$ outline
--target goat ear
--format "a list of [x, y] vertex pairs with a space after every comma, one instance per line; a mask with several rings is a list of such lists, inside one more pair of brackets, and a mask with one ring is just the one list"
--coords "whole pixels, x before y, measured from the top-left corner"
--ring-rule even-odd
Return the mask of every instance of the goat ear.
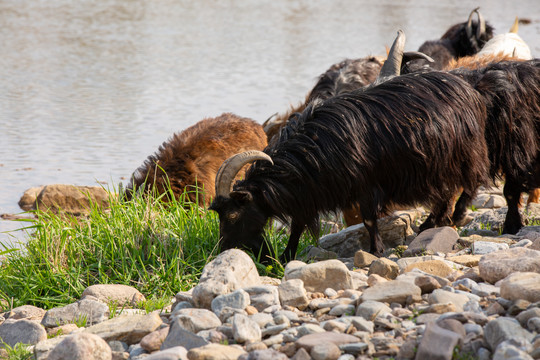
[[230, 193], [230, 197], [236, 201], [242, 204], [245, 204], [252, 201], [253, 199], [252, 195], [250, 192], [246, 191], [234, 191]]

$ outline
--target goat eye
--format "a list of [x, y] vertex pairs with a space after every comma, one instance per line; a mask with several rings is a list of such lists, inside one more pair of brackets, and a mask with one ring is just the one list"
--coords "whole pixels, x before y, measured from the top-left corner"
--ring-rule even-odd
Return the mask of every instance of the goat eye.
[[227, 215], [227, 219], [231, 221], [235, 221], [238, 217], [238, 212], [233, 212], [228, 214]]

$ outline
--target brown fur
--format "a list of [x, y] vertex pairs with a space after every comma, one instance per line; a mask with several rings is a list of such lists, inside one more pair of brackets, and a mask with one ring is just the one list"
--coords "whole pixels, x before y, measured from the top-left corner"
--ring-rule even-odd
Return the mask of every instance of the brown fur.
[[451, 60], [447, 66], [442, 70], [450, 70], [459, 68], [463, 67], [472, 70], [478, 69], [487, 65], [494, 62], [509, 61], [523, 61], [525, 60], [501, 53], [479, 56], [469, 56]]
[[[159, 195], [167, 190], [167, 181], [169, 181], [173, 194], [177, 199], [186, 189], [190, 201], [207, 206], [215, 196], [215, 180], [218, 169], [226, 159], [237, 153], [252, 149], [261, 150], [267, 146], [266, 136], [261, 125], [250, 119], [237, 116], [231, 113], [225, 113], [215, 118], [206, 118], [179, 133], [175, 133], [170, 139], [162, 144], [157, 152], [149, 157], [133, 174], [131, 184], [127, 187], [126, 195], [130, 198], [132, 191], [144, 185], [145, 191], [155, 190]], [[198, 199], [195, 190], [197, 186], [204, 190], [204, 194], [200, 193]], [[243, 178], [244, 170], [239, 173], [238, 177]]]

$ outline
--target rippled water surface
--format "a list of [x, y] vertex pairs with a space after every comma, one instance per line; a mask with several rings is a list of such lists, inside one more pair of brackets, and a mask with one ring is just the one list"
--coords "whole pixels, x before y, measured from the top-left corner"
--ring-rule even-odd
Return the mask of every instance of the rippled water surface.
[[[89, 1], [53, 0], [42, 1], [4, 0], [0, 2], [0, 180], [0, 213], [20, 213], [17, 203], [24, 190], [34, 186], [56, 183], [115, 186], [134, 171], [168, 137], [202, 119], [230, 111], [262, 122], [272, 114], [286, 110], [290, 104], [299, 102], [313, 85], [316, 77], [334, 63], [343, 59], [383, 54], [400, 27], [407, 35], [407, 50], [415, 50], [425, 40], [439, 38], [450, 25], [464, 21], [474, 7], [481, 6], [481, 12], [498, 32], [507, 32], [516, 15], [532, 22], [520, 27], [519, 33], [529, 44], [534, 56], [540, 56], [540, 4], [538, 0], [502, 1], [452, 1], [404, 0], [400, 1], [246, 0], [242, 1], [102, 0]], [[20, 224], [0, 220], [0, 232], [16, 228]], [[7, 234], [0, 234], [0, 243], [8, 239]]]

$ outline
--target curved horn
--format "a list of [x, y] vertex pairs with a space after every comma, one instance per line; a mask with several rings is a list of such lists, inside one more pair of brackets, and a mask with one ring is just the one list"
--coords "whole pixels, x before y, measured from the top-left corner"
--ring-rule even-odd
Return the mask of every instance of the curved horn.
[[268, 123], [271, 122], [272, 118], [273, 118], [279, 114], [277, 112], [272, 115], [262, 124], [263, 128], [266, 126], [267, 126]]
[[466, 27], [466, 33], [468, 38], [470, 39], [472, 36], [472, 19], [473, 13], [477, 12], [479, 9], [479, 7], [473, 9], [470, 14], [468, 20]]
[[266, 160], [273, 164], [273, 162], [270, 156], [263, 152], [258, 150], [251, 150], [234, 155], [225, 161], [220, 167], [216, 176], [215, 186], [216, 196], [221, 196], [228, 197], [232, 187], [232, 182], [237, 174], [244, 165], [257, 160]]
[[519, 25], [519, 20], [517, 16], [516, 17], [514, 23], [509, 31], [511, 33], [516, 33], [517, 35], [519, 26], [518, 23]]
[[409, 52], [404, 52], [403, 57], [402, 63], [404, 64], [409, 61], [422, 59], [427, 61], [431, 63], [435, 62], [434, 59], [427, 55], [421, 52], [416, 51], [413, 51]]
[[406, 37], [402, 30], [398, 30], [396, 39], [395, 39], [389, 52], [387, 60], [385, 61], [375, 82], [377, 84], [383, 81], [385, 77], [399, 76], [402, 62], [405, 43]]
[[478, 22], [479, 24], [477, 28], [477, 33], [476, 35], [478, 40], [479, 40], [486, 30], [486, 26], [484, 18], [478, 10], [480, 8], [477, 8], [475, 12], [477, 13], [478, 18]]

